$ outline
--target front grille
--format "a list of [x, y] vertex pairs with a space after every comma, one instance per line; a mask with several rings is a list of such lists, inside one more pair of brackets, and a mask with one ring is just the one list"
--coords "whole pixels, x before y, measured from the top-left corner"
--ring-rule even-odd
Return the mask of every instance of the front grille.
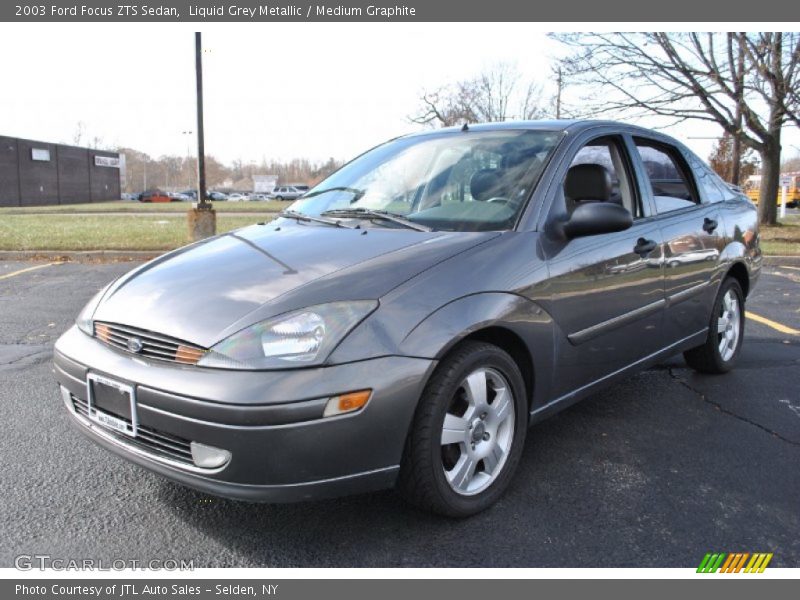
[[207, 350], [173, 338], [125, 325], [100, 322], [94, 322], [95, 337], [110, 345], [130, 353], [153, 359], [190, 365], [196, 364]]
[[[135, 439], [122, 433], [117, 434], [109, 429], [108, 431], [117, 435], [128, 443], [139, 447], [155, 455], [188, 465], [194, 465], [191, 453], [190, 441], [174, 435], [139, 424], [138, 425]], [[86, 401], [70, 394], [75, 413], [89, 420], [88, 405]], [[113, 415], [123, 420], [130, 425], [131, 421], [122, 415]]]

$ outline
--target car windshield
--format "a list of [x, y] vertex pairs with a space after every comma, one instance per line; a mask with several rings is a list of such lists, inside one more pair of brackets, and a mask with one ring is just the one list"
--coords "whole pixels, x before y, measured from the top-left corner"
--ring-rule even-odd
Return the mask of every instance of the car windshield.
[[402, 138], [377, 147], [351, 162], [313, 188], [291, 206], [292, 211], [309, 215], [361, 219], [386, 227], [402, 227], [402, 221], [382, 218], [374, 211], [381, 211], [436, 230], [464, 231], [504, 230], [513, 227], [561, 136], [559, 132], [527, 130], [502, 130], [504, 131], [454, 132]]

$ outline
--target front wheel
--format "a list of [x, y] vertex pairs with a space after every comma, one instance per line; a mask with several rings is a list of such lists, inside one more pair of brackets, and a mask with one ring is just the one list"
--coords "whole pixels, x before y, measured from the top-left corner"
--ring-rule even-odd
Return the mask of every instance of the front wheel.
[[700, 372], [715, 374], [726, 373], [732, 369], [738, 357], [744, 336], [745, 313], [744, 308], [744, 297], [740, 284], [734, 279], [729, 277], [723, 281], [714, 304], [707, 340], [703, 345], [684, 352], [684, 357], [689, 366]]
[[424, 391], [412, 424], [401, 465], [398, 487], [403, 497], [418, 507], [450, 517], [465, 517], [484, 510], [497, 501], [510, 483], [521, 454], [527, 427], [527, 405], [524, 382], [518, 366], [506, 352], [490, 343], [468, 342], [461, 345], [440, 364]]

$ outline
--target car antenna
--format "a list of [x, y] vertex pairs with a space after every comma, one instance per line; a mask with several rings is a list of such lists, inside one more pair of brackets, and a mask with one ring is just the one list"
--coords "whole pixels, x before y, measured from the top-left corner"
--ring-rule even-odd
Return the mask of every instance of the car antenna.
[[462, 132], [466, 132], [469, 131], [469, 127], [467, 122], [465, 122], [462, 127], [461, 130]]

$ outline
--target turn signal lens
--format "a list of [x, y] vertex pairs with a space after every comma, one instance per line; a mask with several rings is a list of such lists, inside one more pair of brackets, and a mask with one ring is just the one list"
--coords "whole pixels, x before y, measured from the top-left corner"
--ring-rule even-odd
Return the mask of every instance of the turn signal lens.
[[362, 391], [353, 392], [330, 398], [326, 405], [323, 415], [323, 418], [356, 411], [365, 406], [370, 398], [372, 390], [360, 390]]
[[109, 342], [110, 336], [110, 331], [107, 325], [98, 323], [97, 322], [94, 326], [95, 335], [103, 342]]

